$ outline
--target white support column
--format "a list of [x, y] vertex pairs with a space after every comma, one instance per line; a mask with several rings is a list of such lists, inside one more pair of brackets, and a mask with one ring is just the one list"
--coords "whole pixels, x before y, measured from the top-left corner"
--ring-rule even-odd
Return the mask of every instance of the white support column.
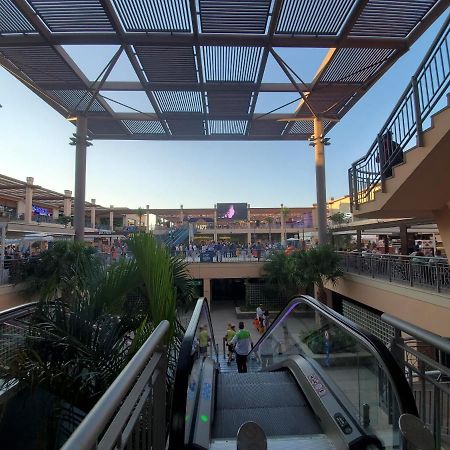
[[251, 245], [251, 225], [250, 208], [250, 204], [247, 204], [247, 224], [248, 228], [247, 233], [247, 245]]
[[60, 208], [56, 207], [54, 208], [53, 208], [52, 212], [52, 216], [55, 221], [59, 216], [59, 209]]
[[325, 164], [324, 144], [323, 127], [322, 119], [316, 117], [314, 120], [314, 148], [315, 156], [316, 178], [317, 206], [318, 230], [318, 240], [319, 244], [327, 244], [327, 214], [326, 191]]
[[64, 203], [63, 212], [64, 216], [69, 217], [71, 217], [72, 203], [72, 191], [70, 190], [64, 190]]
[[184, 216], [183, 205], [180, 205], [180, 221], [182, 225], [184, 221]]
[[76, 147], [75, 180], [74, 220], [75, 236], [75, 241], [84, 241], [85, 217], [85, 200], [86, 178], [86, 165], [87, 135], [88, 131], [87, 124], [87, 116], [77, 116]]
[[124, 228], [128, 226], [128, 215], [126, 214], [125, 213], [122, 217], [122, 225]]
[[32, 220], [32, 212], [33, 190], [33, 186], [34, 178], [32, 177], [27, 177], [26, 182], [27, 180], [27, 183], [25, 191], [25, 216], [24, 214], [25, 223], [29, 224]]
[[95, 228], [96, 220], [96, 199], [91, 199], [91, 204], [92, 204], [90, 212], [91, 216], [91, 220], [90, 220], [92, 229], [93, 228]]
[[281, 230], [281, 237], [280, 235], [281, 244], [284, 245], [286, 244], [286, 236], [285, 223], [284, 210], [284, 206], [282, 203], [280, 206], [280, 212]]
[[217, 232], [217, 206], [215, 203], [214, 208], [214, 240], [216, 243], [218, 239]]
[[110, 205], [109, 220], [110, 229], [112, 232], [113, 228], [114, 216], [114, 210], [113, 212], [114, 206], [112, 205]]
[[150, 233], [150, 218], [149, 205], [146, 205], [146, 229], [147, 233]]
[[18, 200], [17, 203], [17, 219], [18, 219], [22, 218], [24, 221], [25, 213], [25, 201], [23, 200]]

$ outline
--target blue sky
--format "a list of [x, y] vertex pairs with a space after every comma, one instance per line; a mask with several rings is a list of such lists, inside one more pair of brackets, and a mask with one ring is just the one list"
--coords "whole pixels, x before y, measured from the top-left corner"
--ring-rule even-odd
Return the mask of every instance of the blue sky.
[[[255, 207], [275, 207], [283, 203], [288, 206], [309, 206], [315, 202], [315, 178], [313, 149], [304, 141], [238, 142], [226, 142], [94, 141], [94, 145], [88, 149], [86, 199], [96, 198], [98, 204], [135, 207], [149, 205], [156, 208], [171, 207], [211, 207], [218, 202], [246, 202]], [[0, 139], [1, 158], [0, 173], [24, 180], [28, 176], [34, 176], [36, 184], [58, 191], [74, 188], [74, 147], [69, 145], [69, 139], [75, 130], [73, 126], [4, 70], [0, 68]], [[443, 22], [441, 17], [427, 32], [362, 99], [329, 134], [332, 143], [326, 150], [327, 198], [348, 194], [347, 169], [354, 160], [365, 154], [371, 143], [401, 94]], [[305, 81], [310, 81], [327, 49], [279, 49], [279, 53]], [[81, 47], [64, 47], [90, 77], [95, 78], [114, 52], [115, 48], [94, 48], [89, 56]], [[296, 97], [291, 94], [275, 96], [267, 93], [258, 100], [256, 112], [265, 112]], [[147, 101], [137, 94], [108, 94], [107, 95], [139, 109], [151, 111]], [[110, 80], [135, 80], [134, 76], [125, 60], [121, 59], [111, 75]], [[288, 81], [273, 60], [269, 60], [264, 81]], [[281, 112], [293, 112], [294, 104]]]

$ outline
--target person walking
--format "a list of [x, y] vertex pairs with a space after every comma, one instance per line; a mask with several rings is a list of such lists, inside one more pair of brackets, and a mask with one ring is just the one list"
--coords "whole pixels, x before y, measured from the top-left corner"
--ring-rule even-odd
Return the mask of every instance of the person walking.
[[250, 332], [244, 328], [244, 322], [239, 322], [239, 330], [233, 338], [232, 337], [231, 343], [234, 347], [234, 350], [236, 354], [236, 360], [238, 368], [238, 373], [247, 373], [247, 356], [250, 350], [253, 346], [253, 341], [252, 343]]
[[233, 360], [234, 360], [233, 353], [234, 351], [233, 346], [231, 343], [232, 340], [236, 334], [235, 325], [228, 323], [227, 331], [225, 336], [224, 339], [226, 341], [228, 352], [227, 365], [230, 365]]

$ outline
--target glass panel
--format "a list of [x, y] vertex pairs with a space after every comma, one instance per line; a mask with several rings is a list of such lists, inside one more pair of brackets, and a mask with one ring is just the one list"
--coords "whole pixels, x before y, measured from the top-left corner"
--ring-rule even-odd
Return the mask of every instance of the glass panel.
[[398, 435], [396, 427], [398, 416], [398, 405], [388, 376], [372, 349], [357, 337], [342, 324], [335, 322], [306, 304], [300, 303], [292, 306], [275, 324], [273, 330], [254, 347], [252, 356], [258, 360], [260, 368], [264, 369], [277, 362], [284, 361], [288, 355], [300, 355], [307, 359], [328, 385], [329, 389], [337, 395], [344, 406], [367, 434], [376, 435], [388, 450], [398, 445]]

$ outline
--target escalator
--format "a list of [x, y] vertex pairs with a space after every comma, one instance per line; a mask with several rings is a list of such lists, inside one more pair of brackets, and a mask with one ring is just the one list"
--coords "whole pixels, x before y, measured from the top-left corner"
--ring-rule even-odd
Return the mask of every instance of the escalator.
[[200, 449], [227, 450], [236, 449], [247, 425], [252, 422], [259, 428], [269, 450], [288, 449], [296, 450], [331, 449], [406, 449], [397, 426], [400, 415], [407, 413], [417, 416], [415, 402], [404, 376], [383, 343], [347, 319], [310, 297], [302, 296], [292, 300], [273, 322], [248, 355], [248, 373], [240, 373], [234, 368], [223, 364], [224, 355], [219, 355], [206, 299], [198, 301], [181, 347], [174, 390], [170, 439], [170, 449]]

